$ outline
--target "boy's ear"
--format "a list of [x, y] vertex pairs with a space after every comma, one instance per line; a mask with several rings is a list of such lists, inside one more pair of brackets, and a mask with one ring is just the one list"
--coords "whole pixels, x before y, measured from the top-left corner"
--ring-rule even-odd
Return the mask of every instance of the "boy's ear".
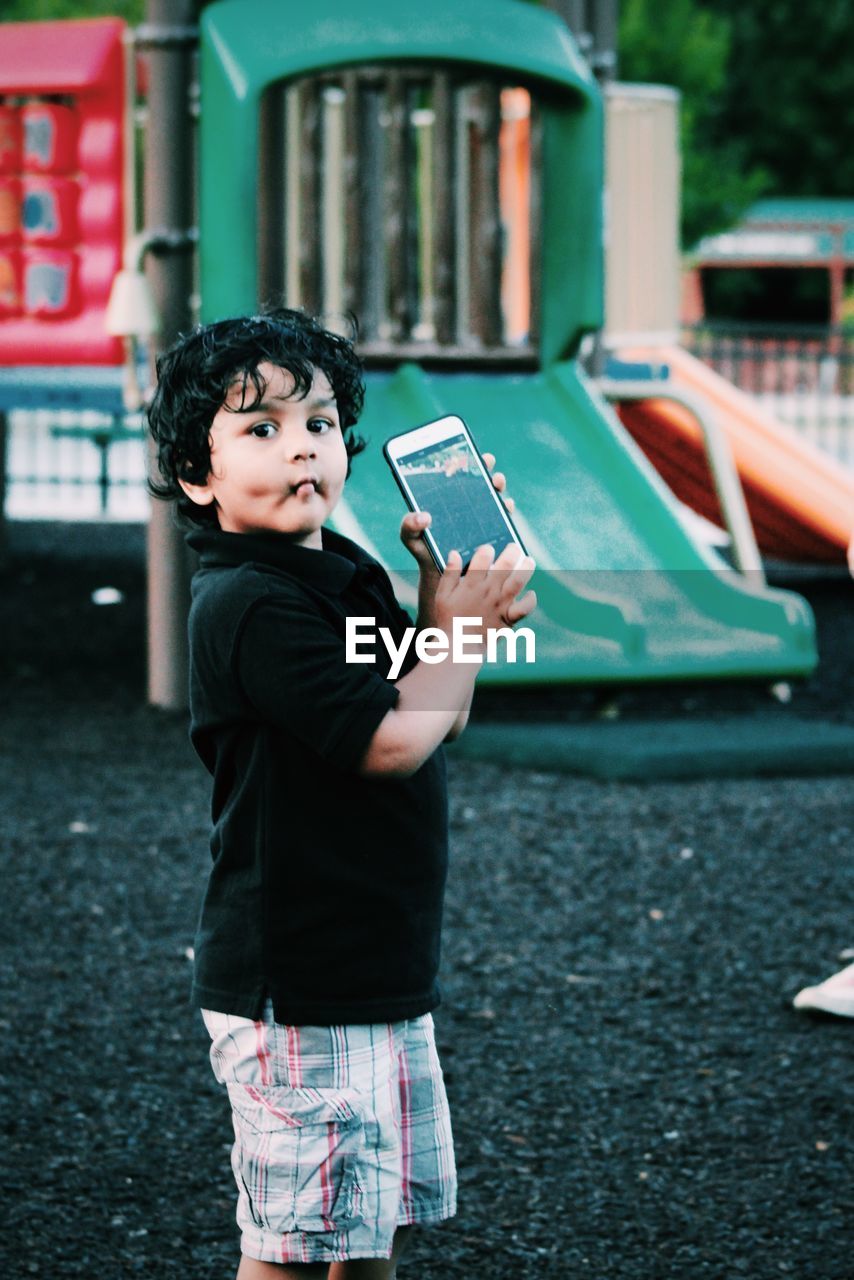
[[214, 502], [214, 494], [208, 479], [204, 484], [195, 484], [183, 479], [179, 478], [178, 482], [181, 488], [188, 498], [198, 505], [206, 506]]

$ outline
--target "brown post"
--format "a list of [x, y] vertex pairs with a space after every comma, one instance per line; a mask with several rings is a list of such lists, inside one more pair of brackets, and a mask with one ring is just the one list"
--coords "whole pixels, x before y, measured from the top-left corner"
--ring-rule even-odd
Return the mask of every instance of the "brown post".
[[500, 239], [499, 176], [498, 166], [499, 156], [500, 105], [498, 85], [483, 83], [473, 88], [470, 94], [469, 138], [471, 147], [471, 242], [472, 248], [470, 281], [473, 304], [470, 318], [474, 336], [487, 348], [503, 343], [503, 326], [501, 312], [501, 287], [502, 257]]
[[[193, 221], [194, 164], [189, 99], [192, 70], [194, 0], [146, 0], [146, 21], [138, 34], [148, 62], [149, 80], [148, 115], [145, 139], [144, 224], [147, 230], [161, 229], [178, 234], [188, 231]], [[188, 678], [187, 629], [190, 563], [182, 532], [176, 525], [174, 509], [161, 501], [153, 501], [148, 531], [148, 698], [152, 705], [179, 711], [187, 706]], [[147, 269], [161, 319], [160, 345], [164, 348], [191, 325], [192, 255], [187, 244], [158, 256], [148, 254]]]
[[8, 545], [5, 515], [6, 479], [7, 459], [7, 441], [8, 419], [6, 411], [0, 409], [0, 570], [5, 569], [8, 555]]
[[434, 298], [434, 320], [437, 343], [446, 346], [457, 340], [454, 327], [456, 279], [454, 269], [454, 190], [455, 184], [454, 155], [453, 87], [449, 71], [443, 69], [435, 73], [433, 80], [433, 107], [435, 115], [433, 160], [434, 166], [434, 200], [435, 230], [433, 294]]
[[407, 256], [406, 251], [409, 210], [409, 169], [408, 124], [405, 79], [401, 71], [390, 71], [387, 78], [385, 123], [384, 241], [385, 245], [388, 295], [391, 301], [390, 312], [387, 318], [391, 327], [390, 339], [397, 343], [409, 341], [411, 317], [407, 314]]
[[297, 92], [300, 146], [299, 167], [300, 197], [300, 223], [298, 247], [300, 270], [300, 303], [309, 313], [316, 314], [325, 309], [325, 300], [322, 295], [321, 244], [320, 168], [322, 128], [321, 112], [322, 102], [320, 86], [316, 80], [300, 82]]
[[285, 291], [285, 96], [282, 86], [276, 85], [267, 91], [262, 100], [259, 118], [259, 174], [258, 265], [259, 301], [262, 305], [280, 305]]
[[545, 0], [546, 7], [561, 16], [574, 35], [580, 50], [587, 59], [601, 85], [616, 77], [617, 61], [617, 35], [619, 0]]
[[[603, 92], [607, 89], [607, 85], [616, 78], [618, 62], [618, 28], [619, 0], [545, 0], [546, 6], [561, 16], [572, 31], [580, 50], [586, 58]], [[585, 362], [591, 375], [602, 377], [606, 361], [601, 331], [594, 335], [592, 348]]]

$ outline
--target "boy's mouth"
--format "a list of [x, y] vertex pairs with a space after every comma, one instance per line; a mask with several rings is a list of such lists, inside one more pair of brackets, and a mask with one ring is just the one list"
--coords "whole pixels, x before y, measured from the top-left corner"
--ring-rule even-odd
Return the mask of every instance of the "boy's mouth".
[[308, 475], [291, 484], [291, 492], [297, 496], [306, 496], [318, 490], [319, 483], [315, 476]]

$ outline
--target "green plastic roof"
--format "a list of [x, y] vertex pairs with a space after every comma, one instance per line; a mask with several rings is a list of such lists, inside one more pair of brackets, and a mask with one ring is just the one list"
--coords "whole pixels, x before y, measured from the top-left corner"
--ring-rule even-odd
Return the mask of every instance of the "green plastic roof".
[[775, 221], [796, 223], [800, 222], [837, 224], [841, 222], [854, 222], [854, 199], [806, 197], [802, 198], [794, 197], [786, 198], [763, 199], [750, 207], [742, 221], [744, 223]]
[[429, 58], [511, 69], [590, 96], [595, 81], [576, 47], [565, 24], [556, 15], [518, 0], [432, 0], [424, 4], [386, 0], [361, 5], [353, 0], [325, 0], [319, 10], [287, 5], [294, 17], [288, 21], [271, 21], [271, 0], [221, 0], [202, 11], [202, 33], [218, 51], [238, 99], [259, 85], [324, 68], [383, 60]]
[[740, 263], [756, 265], [827, 266], [841, 257], [846, 264], [854, 264], [854, 200], [823, 198], [780, 198], [761, 200], [750, 207], [739, 224], [727, 231], [701, 239], [691, 255], [698, 264], [736, 266]]
[[564, 22], [557, 15], [519, 0], [314, 0], [307, 6], [296, 0], [220, 0], [204, 10], [201, 20], [201, 167], [200, 198], [202, 316], [206, 320], [254, 309], [257, 304], [258, 114], [262, 94], [273, 83], [337, 68], [404, 62], [482, 68], [537, 90], [542, 122], [543, 183], [540, 276], [539, 358], [543, 367], [574, 353], [583, 335], [602, 323], [602, 103], [597, 84]]

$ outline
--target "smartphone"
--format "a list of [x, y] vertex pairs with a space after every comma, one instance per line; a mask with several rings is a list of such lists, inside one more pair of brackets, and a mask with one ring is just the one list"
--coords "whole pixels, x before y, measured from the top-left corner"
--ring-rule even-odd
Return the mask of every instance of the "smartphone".
[[437, 566], [444, 571], [450, 551], [454, 548], [460, 553], [465, 570], [477, 546], [491, 543], [497, 557], [509, 543], [517, 543], [521, 554], [526, 554], [522, 540], [490, 478], [489, 473], [466, 425], [459, 416], [449, 415], [397, 435], [386, 441], [383, 452], [406, 502], [413, 511], [425, 510], [431, 513], [432, 523], [423, 535]]

